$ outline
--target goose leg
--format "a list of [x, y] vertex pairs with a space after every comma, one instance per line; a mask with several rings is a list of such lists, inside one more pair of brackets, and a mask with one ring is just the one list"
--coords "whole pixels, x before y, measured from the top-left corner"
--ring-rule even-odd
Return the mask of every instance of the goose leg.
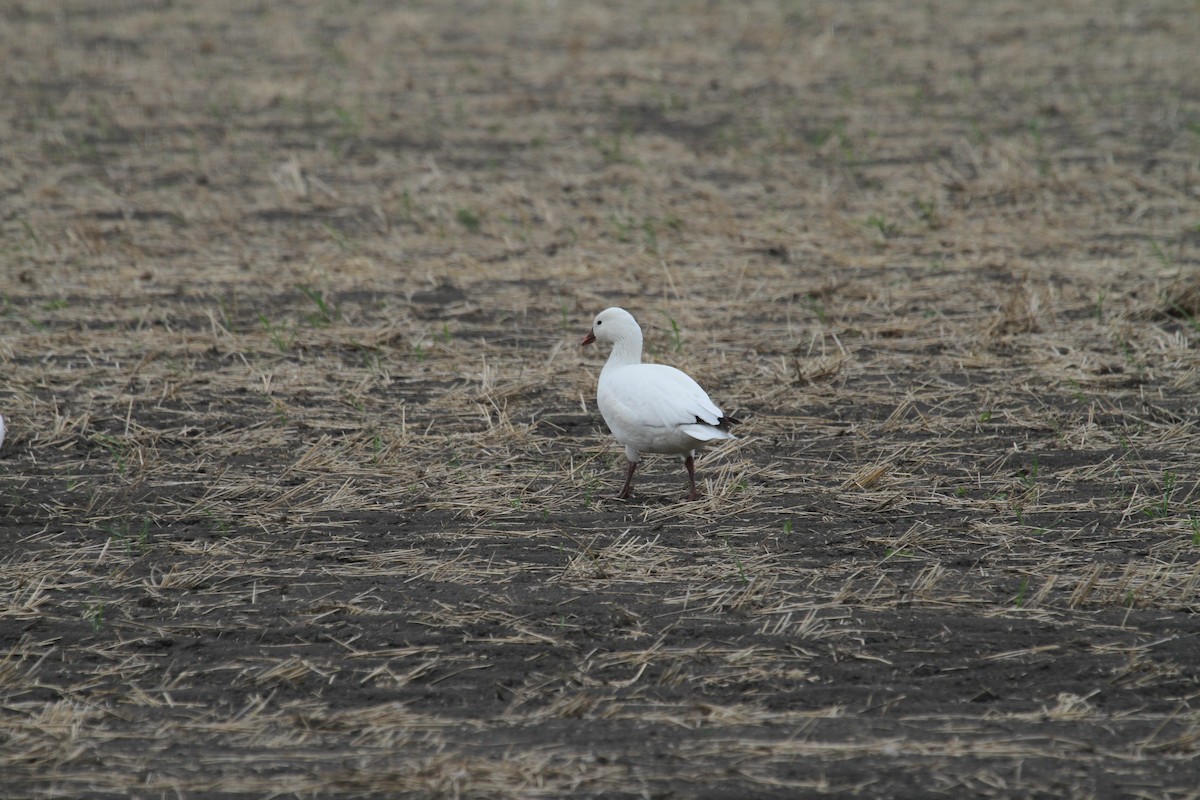
[[684, 464], [687, 470], [689, 478], [690, 490], [687, 500], [692, 502], [700, 498], [696, 487], [694, 467], [694, 456], [690, 454], [684, 459]]
[[631, 495], [633, 478], [637, 463], [636, 461], [629, 461], [626, 478], [623, 488], [617, 496], [617, 499], [626, 499]]

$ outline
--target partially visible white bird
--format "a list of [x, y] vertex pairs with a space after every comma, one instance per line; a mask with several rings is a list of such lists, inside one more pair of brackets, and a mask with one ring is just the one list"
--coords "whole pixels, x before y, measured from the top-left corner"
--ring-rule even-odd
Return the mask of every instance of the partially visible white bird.
[[583, 346], [598, 341], [610, 343], [614, 346], [598, 380], [597, 402], [606, 424], [619, 443], [623, 445], [629, 463], [624, 486], [617, 497], [622, 499], [630, 497], [634, 472], [643, 452], [683, 455], [691, 486], [687, 500], [698, 500], [694, 469], [695, 449], [708, 441], [736, 439], [727, 429], [736, 419], [726, 416], [692, 378], [674, 367], [641, 363], [643, 338], [641, 329], [634, 317], [622, 308], [611, 307], [597, 315], [590, 331], [583, 340]]
[[5, 435], [5, 426], [4, 419], [2, 415], [0, 415], [0, 447], [2, 447], [4, 441]]

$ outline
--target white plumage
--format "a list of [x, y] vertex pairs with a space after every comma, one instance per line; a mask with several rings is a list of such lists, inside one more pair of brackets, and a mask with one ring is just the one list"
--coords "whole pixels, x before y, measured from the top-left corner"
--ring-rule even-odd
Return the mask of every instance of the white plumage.
[[634, 317], [622, 308], [612, 307], [598, 314], [590, 331], [583, 341], [584, 346], [594, 341], [610, 342], [614, 347], [600, 375], [597, 392], [597, 403], [608, 427], [625, 451], [629, 463], [626, 482], [618, 497], [627, 498], [631, 492], [633, 475], [642, 453], [654, 453], [683, 455], [690, 482], [689, 501], [698, 498], [694, 475], [694, 451], [707, 441], [736, 438], [726, 430], [728, 425], [738, 421], [725, 415], [691, 377], [674, 367], [641, 363], [642, 332]]

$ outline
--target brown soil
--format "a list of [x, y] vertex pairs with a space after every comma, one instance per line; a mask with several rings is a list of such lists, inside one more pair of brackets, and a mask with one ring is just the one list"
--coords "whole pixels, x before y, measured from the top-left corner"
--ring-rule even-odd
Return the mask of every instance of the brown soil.
[[[1200, 19], [1193, 4], [862, 3], [232, 2], [9, 3], [0, 13], [0, 408], [10, 427], [0, 458], [0, 794], [16, 797], [1196, 797], [1200, 779], [1200, 491], [1200, 304]], [[577, 348], [594, 312], [622, 304], [642, 320], [651, 357], [689, 370], [739, 425], [740, 438], [697, 459], [705, 498], [689, 505], [679, 464], [648, 460], [629, 503], [613, 501], [624, 467], [591, 399], [603, 353]]]

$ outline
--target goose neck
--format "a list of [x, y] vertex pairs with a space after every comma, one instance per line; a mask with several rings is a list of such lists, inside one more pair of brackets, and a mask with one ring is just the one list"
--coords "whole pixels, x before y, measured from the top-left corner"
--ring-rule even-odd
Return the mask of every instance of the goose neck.
[[604, 367], [622, 367], [641, 363], [642, 340], [640, 335], [623, 337], [614, 341], [612, 351]]

